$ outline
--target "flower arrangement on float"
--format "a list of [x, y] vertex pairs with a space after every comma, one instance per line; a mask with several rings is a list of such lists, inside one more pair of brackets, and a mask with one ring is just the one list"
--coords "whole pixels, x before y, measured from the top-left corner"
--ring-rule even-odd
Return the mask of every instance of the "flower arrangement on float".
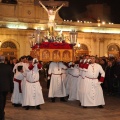
[[[72, 49], [74, 45], [75, 47], [77, 40], [77, 33], [74, 31], [70, 32], [70, 37], [66, 36], [65, 37], [61, 31], [56, 35], [52, 35], [48, 32], [43, 36], [44, 37], [40, 36], [40, 31], [36, 30], [35, 34], [33, 34], [32, 39], [29, 40], [31, 48], [34, 50], [35, 49], [45, 48], [48, 49], [46, 48], [51, 49]], [[66, 42], [66, 38], [68, 42], [69, 40], [69, 42], [70, 43]]]

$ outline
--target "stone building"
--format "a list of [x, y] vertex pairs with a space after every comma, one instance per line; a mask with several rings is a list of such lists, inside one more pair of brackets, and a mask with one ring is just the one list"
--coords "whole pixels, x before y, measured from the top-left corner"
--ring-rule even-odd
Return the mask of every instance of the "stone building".
[[[31, 50], [29, 42], [29, 36], [33, 34], [36, 28], [40, 28], [41, 30], [41, 35], [45, 35], [43, 34], [47, 29], [47, 25], [48, 17], [46, 12], [42, 7], [34, 5], [34, 0], [18, 0], [16, 4], [8, 4], [1, 2], [0, 3], [0, 54], [2, 54], [9, 58], [16, 57], [18, 58], [23, 55], [29, 55]], [[78, 21], [74, 22], [65, 20], [67, 21], [62, 20], [58, 14], [59, 13], [57, 13], [55, 21], [56, 22], [56, 26], [55, 31], [58, 32], [62, 31], [65, 36], [69, 37], [69, 35], [70, 31], [74, 30], [78, 33], [76, 47], [75, 45], [74, 50], [74, 55], [77, 57], [84, 54], [96, 55], [100, 57], [103, 56], [116, 56], [118, 57], [120, 53], [120, 25], [118, 24], [106, 23], [106, 25], [104, 21], [102, 24], [98, 18], [98, 22], [94, 23], [92, 23], [89, 21]], [[77, 46], [79, 44], [81, 46]]]

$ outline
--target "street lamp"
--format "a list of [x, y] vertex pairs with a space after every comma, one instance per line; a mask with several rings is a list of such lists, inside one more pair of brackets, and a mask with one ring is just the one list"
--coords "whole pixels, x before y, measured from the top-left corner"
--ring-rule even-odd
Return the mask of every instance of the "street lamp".
[[78, 47], [79, 49], [81, 45], [79, 44], [81, 43], [78, 43]]
[[38, 30], [35, 30], [33, 34], [29, 36], [29, 41], [31, 49], [33, 47], [37, 44], [39, 45], [41, 42], [40, 29], [36, 29]]
[[38, 28], [35, 32], [35, 40], [37, 44], [40, 44], [41, 43], [40, 32], [40, 28]]
[[31, 49], [36, 43], [35, 40], [35, 35], [33, 33], [33, 35], [29, 37], [29, 41]]
[[70, 32], [70, 43], [74, 45], [77, 43], [77, 37], [78, 33], [74, 30]]

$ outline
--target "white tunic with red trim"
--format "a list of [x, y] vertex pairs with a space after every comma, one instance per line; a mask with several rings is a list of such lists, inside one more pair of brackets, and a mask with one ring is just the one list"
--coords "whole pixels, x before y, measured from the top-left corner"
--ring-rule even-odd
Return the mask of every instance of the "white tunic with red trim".
[[17, 72], [14, 76], [14, 88], [13, 93], [11, 98], [11, 102], [15, 104], [21, 104], [22, 102], [22, 91], [21, 87], [23, 79], [24, 79], [24, 75], [20, 72]]
[[[101, 87], [100, 82], [104, 82], [103, 81], [105, 74], [102, 68], [99, 64], [95, 63], [93, 64], [91, 64], [89, 65], [85, 75], [85, 79], [84, 77], [81, 87], [82, 86], [81, 96], [81, 100], [80, 101], [82, 106], [92, 106], [105, 105], [103, 94], [102, 88]], [[101, 74], [101, 78], [99, 82], [98, 78], [99, 72]]]
[[49, 67], [48, 74], [51, 75], [51, 79], [49, 91], [48, 97], [52, 98], [53, 97], [65, 97], [66, 95], [65, 87], [64, 82], [62, 78], [62, 69], [66, 69], [67, 68], [64, 64], [57, 62], [51, 62]]
[[26, 76], [26, 82], [24, 90], [24, 94], [23, 99], [22, 106], [36, 106], [44, 103], [43, 95], [42, 92], [42, 88], [39, 81], [39, 72], [38, 72], [40, 67], [39, 64], [34, 64], [34, 66], [32, 65], [29, 66], [29, 69], [31, 70], [27, 71]]

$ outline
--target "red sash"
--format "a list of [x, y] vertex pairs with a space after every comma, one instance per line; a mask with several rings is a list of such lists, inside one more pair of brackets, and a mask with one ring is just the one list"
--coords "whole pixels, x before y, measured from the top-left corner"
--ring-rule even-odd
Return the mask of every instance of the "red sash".
[[21, 80], [15, 79], [14, 77], [14, 81], [17, 82], [18, 82], [19, 86], [19, 93], [22, 93], [21, 84]]

